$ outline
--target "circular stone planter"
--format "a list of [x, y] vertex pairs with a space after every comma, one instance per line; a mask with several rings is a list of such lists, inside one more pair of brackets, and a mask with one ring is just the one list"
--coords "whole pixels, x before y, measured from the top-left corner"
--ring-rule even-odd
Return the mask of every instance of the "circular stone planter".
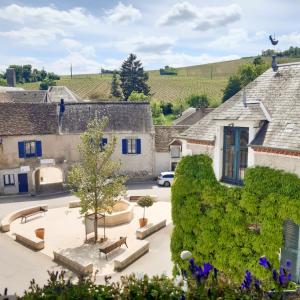
[[[105, 226], [107, 227], [111, 227], [123, 224], [128, 223], [133, 219], [133, 205], [129, 202], [125, 200], [121, 200], [117, 202], [113, 208], [113, 212], [110, 214], [106, 213], [105, 216]], [[104, 224], [104, 218], [102, 218], [98, 220], [98, 226], [103, 226]]]

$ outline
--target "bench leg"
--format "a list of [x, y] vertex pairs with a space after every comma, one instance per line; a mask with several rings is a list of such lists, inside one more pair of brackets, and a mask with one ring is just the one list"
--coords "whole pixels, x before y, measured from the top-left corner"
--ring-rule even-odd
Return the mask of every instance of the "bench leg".
[[105, 254], [106, 258], [106, 261], [108, 261], [107, 254]]
[[128, 246], [126, 242], [125, 243], [125, 244], [128, 249]]

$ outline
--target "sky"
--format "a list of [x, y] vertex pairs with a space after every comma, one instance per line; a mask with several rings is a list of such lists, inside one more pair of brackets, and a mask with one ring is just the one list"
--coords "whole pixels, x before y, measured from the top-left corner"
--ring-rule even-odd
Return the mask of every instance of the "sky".
[[135, 53], [142, 62], [146, 70], [157, 69], [167, 65], [175, 67], [203, 64], [212, 62], [236, 59], [241, 57], [258, 55], [264, 49], [272, 48], [268, 38], [269, 34], [275, 34], [279, 41], [277, 50], [283, 50], [291, 46], [300, 46], [300, 0], [245, 0], [241, 1], [213, 0], [189, 0], [185, 1], [163, 0], [124, 0], [120, 1], [110, 0], [0, 0], [0, 70], [4, 71], [9, 64], [31, 64], [36, 68], [42, 68], [60, 74], [69, 74], [71, 63], [73, 67], [73, 73], [98, 73], [101, 68], [110, 69], [118, 69], [130, 53]]

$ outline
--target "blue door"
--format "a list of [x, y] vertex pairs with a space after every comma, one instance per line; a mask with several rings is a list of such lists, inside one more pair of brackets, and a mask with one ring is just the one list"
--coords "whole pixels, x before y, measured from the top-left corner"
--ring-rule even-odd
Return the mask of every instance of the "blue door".
[[245, 169], [247, 168], [248, 158], [248, 147], [249, 133], [249, 129], [245, 127], [234, 127], [228, 126], [224, 128], [224, 135], [223, 158], [223, 181], [235, 184], [242, 184], [243, 182]]
[[25, 173], [23, 174], [18, 174], [19, 189], [19, 193], [27, 193], [28, 191], [28, 181], [27, 174]]

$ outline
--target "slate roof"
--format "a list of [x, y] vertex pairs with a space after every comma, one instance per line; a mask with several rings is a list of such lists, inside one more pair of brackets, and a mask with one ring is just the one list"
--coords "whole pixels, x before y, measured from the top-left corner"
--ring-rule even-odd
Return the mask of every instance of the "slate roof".
[[156, 125], [155, 128], [155, 150], [158, 152], [168, 152], [169, 150], [169, 145], [175, 137], [188, 128], [190, 126], [184, 125], [178, 125], [168, 126]]
[[206, 115], [215, 109], [211, 108], [206, 108], [198, 109], [190, 107], [191, 108], [186, 109], [178, 119], [174, 120], [173, 124], [176, 125], [193, 125], [199, 121]]
[[27, 135], [54, 134], [58, 132], [57, 106], [54, 104], [41, 103], [37, 104], [27, 103], [0, 103], [0, 136]]
[[[191, 127], [179, 136], [184, 139], [191, 139], [209, 141], [214, 141], [216, 129], [216, 124], [217, 120], [262, 120], [265, 124], [257, 134], [253, 141], [251, 141], [251, 145], [258, 146], [292, 150], [300, 150], [300, 63], [294, 63], [279, 65], [278, 73], [270, 69], [246, 86], [246, 93], [247, 107], [244, 107], [242, 100], [242, 90], [206, 116], [196, 124]], [[257, 102], [260, 101], [262, 105], [251, 106], [250, 102]], [[270, 120], [268, 121], [270, 115]]]
[[61, 99], [64, 99], [64, 102], [77, 102], [81, 100], [79, 97], [66, 87], [64, 86], [54, 86], [50, 87], [47, 93], [47, 101], [50, 102], [60, 102]]
[[62, 120], [61, 133], [80, 133], [85, 131], [88, 121], [96, 117], [100, 119], [105, 116], [109, 118], [109, 123], [106, 131], [110, 132], [114, 131], [121, 132], [132, 132], [147, 133], [154, 132], [151, 110], [150, 106], [148, 102], [114, 102], [97, 102], [75, 103], [65, 103], [65, 111]]

